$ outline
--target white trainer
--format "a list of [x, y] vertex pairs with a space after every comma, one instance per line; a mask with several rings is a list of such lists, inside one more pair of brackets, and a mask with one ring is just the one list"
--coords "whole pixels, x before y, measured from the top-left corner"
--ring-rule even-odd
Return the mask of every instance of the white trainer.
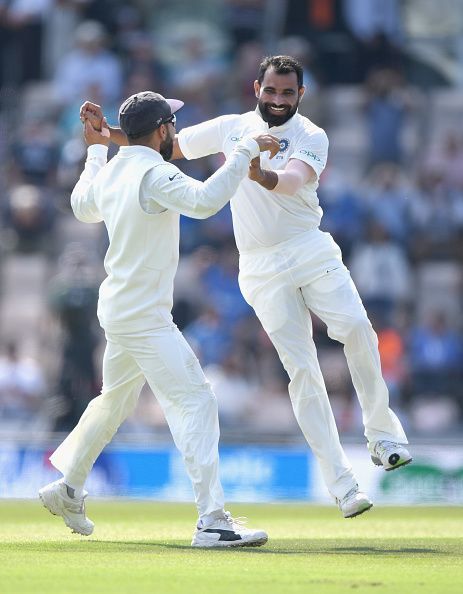
[[397, 443], [384, 440], [368, 444], [368, 448], [370, 452], [373, 463], [378, 466], [383, 466], [386, 471], [390, 471], [410, 463], [412, 461], [412, 457], [407, 449], [402, 445]]
[[359, 490], [358, 486], [354, 486], [342, 499], [336, 499], [339, 508], [345, 518], [353, 518], [369, 510], [373, 505], [368, 496]]
[[262, 530], [254, 530], [244, 527], [244, 518], [232, 518], [230, 512], [225, 512], [223, 517], [216, 520], [211, 524], [204, 527], [200, 521], [197, 526], [191, 545], [193, 547], [205, 548], [218, 547], [255, 547], [264, 545], [268, 541], [268, 536], [266, 532]]
[[47, 485], [39, 490], [39, 496], [44, 506], [54, 515], [61, 516], [68, 527], [75, 533], [87, 536], [92, 534], [94, 527], [94, 523], [86, 517], [84, 500], [87, 495], [86, 491], [81, 498], [70, 498], [65, 484], [62, 479]]

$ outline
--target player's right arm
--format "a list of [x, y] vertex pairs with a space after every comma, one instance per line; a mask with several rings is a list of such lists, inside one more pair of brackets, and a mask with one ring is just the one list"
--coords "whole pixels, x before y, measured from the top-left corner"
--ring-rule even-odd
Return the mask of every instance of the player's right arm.
[[[194, 159], [217, 153], [222, 151], [222, 122], [230, 116], [223, 116], [189, 127], [185, 128], [175, 137], [172, 158], [174, 160], [183, 158]], [[80, 109], [80, 117], [83, 122], [87, 119], [89, 119], [94, 129], [101, 130], [101, 124], [103, 120], [103, 114], [101, 106], [86, 100], [82, 105]], [[120, 146], [124, 146], [128, 145], [128, 140], [124, 132], [119, 127], [108, 126], [110, 134], [111, 141]]]
[[83, 171], [71, 194], [71, 207], [76, 218], [83, 222], [92, 223], [101, 222], [103, 219], [95, 202], [92, 183], [99, 170], [106, 164], [109, 141], [109, 132], [105, 119], [102, 123], [102, 128], [99, 132], [93, 128], [90, 121], [87, 119], [84, 123], [84, 137], [88, 146], [87, 157]]
[[227, 115], [218, 117], [198, 124], [181, 129], [176, 138], [177, 142], [178, 150], [177, 154], [189, 160], [199, 158], [218, 153], [223, 152], [223, 146], [225, 123], [236, 116]]
[[[80, 118], [82, 122], [89, 120], [93, 128], [98, 131], [101, 130], [102, 123], [104, 118], [101, 106], [89, 101], [85, 101], [80, 108]], [[107, 126], [110, 134], [110, 140], [115, 144], [119, 146], [127, 146], [129, 143], [126, 135], [119, 127]]]
[[213, 215], [225, 205], [237, 190], [239, 184], [247, 173], [251, 159], [255, 158], [261, 151], [270, 151], [271, 157], [275, 156], [279, 150], [279, 141], [268, 133], [252, 137], [247, 137], [238, 143], [223, 165], [209, 178], [203, 183], [182, 173], [175, 165], [167, 162], [152, 168], [146, 175], [142, 187], [144, 195], [150, 196], [154, 206], [160, 206], [194, 218], [206, 218]]

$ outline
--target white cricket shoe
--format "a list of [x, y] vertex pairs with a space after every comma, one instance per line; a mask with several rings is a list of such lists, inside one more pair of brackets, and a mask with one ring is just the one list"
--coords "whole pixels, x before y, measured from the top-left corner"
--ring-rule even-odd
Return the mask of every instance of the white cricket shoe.
[[373, 463], [378, 466], [383, 466], [386, 471], [390, 471], [410, 463], [412, 461], [412, 457], [406, 448], [402, 445], [397, 443], [383, 440], [367, 444], [370, 452]]
[[212, 524], [205, 526], [200, 522], [197, 526], [191, 545], [193, 547], [205, 548], [218, 547], [252, 547], [265, 545], [269, 537], [265, 531], [248, 529], [243, 526], [243, 519], [239, 518], [236, 519], [232, 518], [230, 512], [225, 512], [223, 517], [214, 521]]
[[339, 508], [345, 518], [353, 518], [369, 510], [373, 505], [367, 495], [359, 490], [358, 485], [350, 490], [342, 499], [336, 499]]
[[87, 536], [92, 534], [94, 527], [94, 523], [86, 517], [84, 500], [87, 495], [86, 491], [81, 498], [70, 498], [65, 484], [62, 479], [51, 483], [39, 490], [39, 496], [44, 506], [54, 515], [61, 516], [68, 527], [75, 533]]

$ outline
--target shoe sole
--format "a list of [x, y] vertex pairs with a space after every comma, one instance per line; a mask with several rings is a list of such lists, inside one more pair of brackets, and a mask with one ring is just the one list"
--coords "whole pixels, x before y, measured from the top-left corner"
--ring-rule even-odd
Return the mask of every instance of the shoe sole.
[[[402, 467], [412, 462], [414, 458], [410, 458], [410, 459], [405, 460], [393, 466], [387, 467], [389, 468], [384, 468], [386, 472], [389, 471]], [[370, 456], [372, 461], [376, 466], [380, 466], [384, 467], [380, 459], [374, 456]]]
[[43, 493], [39, 491], [39, 497], [43, 505], [51, 514], [55, 516], [62, 517], [65, 524], [71, 531], [71, 532], [75, 534], [79, 534], [83, 536], [90, 536], [93, 531], [87, 533], [87, 532], [77, 530], [72, 526], [68, 522], [66, 518], [53, 504], [54, 502], [52, 501], [53, 497], [49, 498]]
[[351, 519], [360, 515], [370, 510], [373, 506], [372, 502], [371, 504], [363, 509], [356, 512], [350, 515], [346, 516], [343, 517], [346, 519]]
[[227, 548], [250, 547], [257, 547], [265, 545], [268, 541], [268, 537], [252, 541], [245, 542], [239, 541], [222, 541], [221, 545], [220, 541], [210, 544], [196, 544], [192, 543], [191, 546], [194, 548], [213, 548], [220, 549]]
[[406, 460], [403, 462], [394, 466], [388, 467], [390, 468], [385, 468], [385, 471], [391, 471], [404, 466], [407, 465], [413, 461], [413, 459], [411, 458], [407, 460]]

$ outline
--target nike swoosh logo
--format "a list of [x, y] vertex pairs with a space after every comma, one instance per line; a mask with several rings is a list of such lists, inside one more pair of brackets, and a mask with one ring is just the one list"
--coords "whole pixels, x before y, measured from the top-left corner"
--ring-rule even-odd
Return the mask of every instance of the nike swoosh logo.
[[173, 181], [176, 176], [181, 175], [178, 173], [174, 174], [173, 176], [169, 176], [169, 180], [172, 181]]

